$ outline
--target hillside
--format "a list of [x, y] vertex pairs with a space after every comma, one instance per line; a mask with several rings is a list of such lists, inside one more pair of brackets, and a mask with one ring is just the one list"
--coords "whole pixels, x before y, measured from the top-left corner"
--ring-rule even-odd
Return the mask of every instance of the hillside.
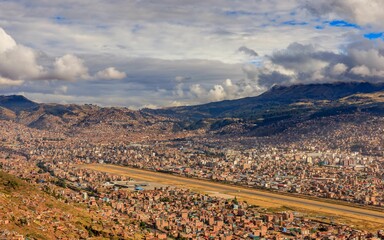
[[102, 108], [91, 104], [82, 105], [70, 104], [66, 105], [60, 104], [46, 104], [44, 103], [38, 104], [31, 101], [22, 96], [0, 96], [0, 119], [13, 121], [24, 125], [28, 127], [45, 130], [58, 131], [66, 133], [99, 129], [115, 131], [121, 131], [125, 129], [131, 131], [137, 132], [145, 130], [147, 131], [168, 130], [172, 131], [174, 127], [174, 121], [166, 117], [145, 112], [132, 110], [125, 108]]
[[[84, 209], [65, 204], [62, 202], [22, 180], [19, 179], [0, 170], [0, 229], [4, 231], [15, 232], [31, 239], [61, 239], [59, 238], [76, 239], [83, 238], [89, 236], [86, 227], [91, 225], [91, 215]], [[0, 230], [0, 239], [2, 234]]]
[[258, 96], [245, 98], [234, 100], [228, 100], [200, 105], [178, 107], [156, 110], [147, 110], [150, 112], [177, 117], [192, 118], [192, 119], [213, 118], [233, 117], [248, 118], [258, 118], [263, 116], [263, 114], [269, 115], [268, 112], [280, 111], [294, 103], [304, 103], [299, 106], [305, 110], [309, 107], [311, 110], [313, 105], [322, 107], [324, 104], [323, 100], [330, 101], [336, 101], [341, 98], [355, 94], [366, 93], [372, 93], [384, 90], [384, 83], [375, 84], [366, 82], [342, 82], [338, 83], [312, 84], [303, 85], [275, 86], [268, 91]]
[[37, 106], [38, 106], [38, 104], [32, 101], [31, 101], [23, 96], [17, 95], [11, 95], [9, 96], [0, 96], [0, 107], [2, 107], [6, 108], [15, 112], [23, 111], [31, 109]]
[[194, 106], [188, 106], [146, 111], [163, 116], [171, 116], [182, 120], [186, 129], [203, 129], [222, 134], [245, 134], [249, 133], [253, 135], [264, 136], [278, 133], [301, 122], [318, 118], [327, 117], [364, 112], [369, 114], [382, 116], [384, 113], [384, 105], [383, 101], [384, 91], [384, 83], [374, 84], [366, 82], [359, 82], [345, 83], [341, 82], [339, 83], [317, 84], [285, 86], [275, 86], [268, 91], [258, 96], [234, 100], [229, 100]]
[[204, 130], [202, 132], [211, 132], [223, 134], [244, 134], [248, 132], [258, 135], [267, 135], [277, 133], [299, 122], [324, 117], [363, 112], [382, 116], [384, 112], [384, 103], [382, 99], [384, 95], [384, 83], [352, 82], [339, 82], [335, 83], [284, 86], [274, 86], [268, 91], [258, 96], [191, 106], [176, 107], [153, 110], [147, 109], [136, 111], [125, 108], [103, 108], [93, 105], [84, 105], [38, 104], [31, 101], [22, 96], [6, 96], [0, 97], [0, 119], [10, 120], [33, 128], [58, 131], [72, 135], [86, 131], [91, 131], [99, 134], [104, 133], [107, 139], [111, 132], [132, 133], [151, 135], [172, 134], [184, 131]]

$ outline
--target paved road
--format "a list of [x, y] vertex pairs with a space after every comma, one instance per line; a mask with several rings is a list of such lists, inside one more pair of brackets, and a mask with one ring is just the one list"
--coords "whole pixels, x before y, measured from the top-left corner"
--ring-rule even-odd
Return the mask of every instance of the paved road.
[[292, 196], [288, 196], [255, 189], [249, 189], [241, 187], [218, 183], [208, 181], [204, 180], [194, 179], [162, 173], [154, 172], [131, 168], [111, 165], [91, 165], [85, 168], [89, 168], [105, 172], [110, 172], [107, 170], [111, 170], [111, 172], [130, 175], [130, 174], [137, 180], [141, 180], [151, 182], [158, 180], [165, 184], [168, 180], [174, 183], [175, 181], [179, 184], [185, 185], [185, 187], [189, 187], [192, 185], [197, 186], [195, 185], [201, 186], [201, 190], [212, 190], [230, 195], [246, 195], [270, 199], [277, 202], [282, 205], [289, 206], [294, 206], [303, 205], [300, 207], [306, 207], [313, 210], [321, 208], [321, 210], [329, 213], [335, 212], [339, 215], [349, 216], [351, 214], [359, 217], [369, 217], [373, 221], [384, 224], [384, 212], [377, 211], [332, 203], [306, 199]]

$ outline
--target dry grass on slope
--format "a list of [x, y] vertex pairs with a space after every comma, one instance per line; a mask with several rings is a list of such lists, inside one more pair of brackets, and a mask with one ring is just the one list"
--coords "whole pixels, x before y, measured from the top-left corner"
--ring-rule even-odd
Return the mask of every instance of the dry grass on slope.
[[77, 239], [89, 236], [89, 230], [86, 229], [86, 226], [91, 226], [91, 216], [84, 209], [70, 205], [58, 200], [24, 181], [6, 173], [0, 171], [0, 229], [5, 230], [14, 231], [31, 239], [57, 239], [61, 238], [68, 239]]

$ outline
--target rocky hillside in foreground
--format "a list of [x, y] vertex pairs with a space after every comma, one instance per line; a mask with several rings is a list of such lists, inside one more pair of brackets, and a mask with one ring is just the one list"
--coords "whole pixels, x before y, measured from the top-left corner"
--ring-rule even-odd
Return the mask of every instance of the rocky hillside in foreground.
[[0, 170], [0, 240], [8, 234], [20, 234], [29, 239], [59, 239], [63, 238], [70, 239], [77, 239], [89, 237], [89, 232], [86, 228], [92, 224], [90, 215], [86, 210], [63, 203], [52, 196], [21, 180]]

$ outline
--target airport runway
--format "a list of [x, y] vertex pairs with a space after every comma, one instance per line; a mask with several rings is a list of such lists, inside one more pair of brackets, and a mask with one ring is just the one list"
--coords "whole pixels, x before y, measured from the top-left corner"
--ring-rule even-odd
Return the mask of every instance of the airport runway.
[[266, 191], [218, 183], [209, 181], [183, 177], [164, 173], [154, 172], [132, 168], [112, 165], [94, 165], [85, 165], [82, 167], [100, 171], [126, 175], [140, 181], [155, 182], [171, 185], [175, 185], [193, 189], [199, 188], [200, 191], [214, 191], [225, 194], [240, 197], [243, 199], [252, 198], [263, 199], [270, 202], [277, 203], [284, 206], [305, 208], [309, 210], [323, 212], [340, 216], [357, 218], [358, 219], [366, 219], [373, 222], [379, 223], [384, 225], [384, 212], [376, 211], [369, 209], [362, 208], [337, 204], [292, 196], [283, 195]]

